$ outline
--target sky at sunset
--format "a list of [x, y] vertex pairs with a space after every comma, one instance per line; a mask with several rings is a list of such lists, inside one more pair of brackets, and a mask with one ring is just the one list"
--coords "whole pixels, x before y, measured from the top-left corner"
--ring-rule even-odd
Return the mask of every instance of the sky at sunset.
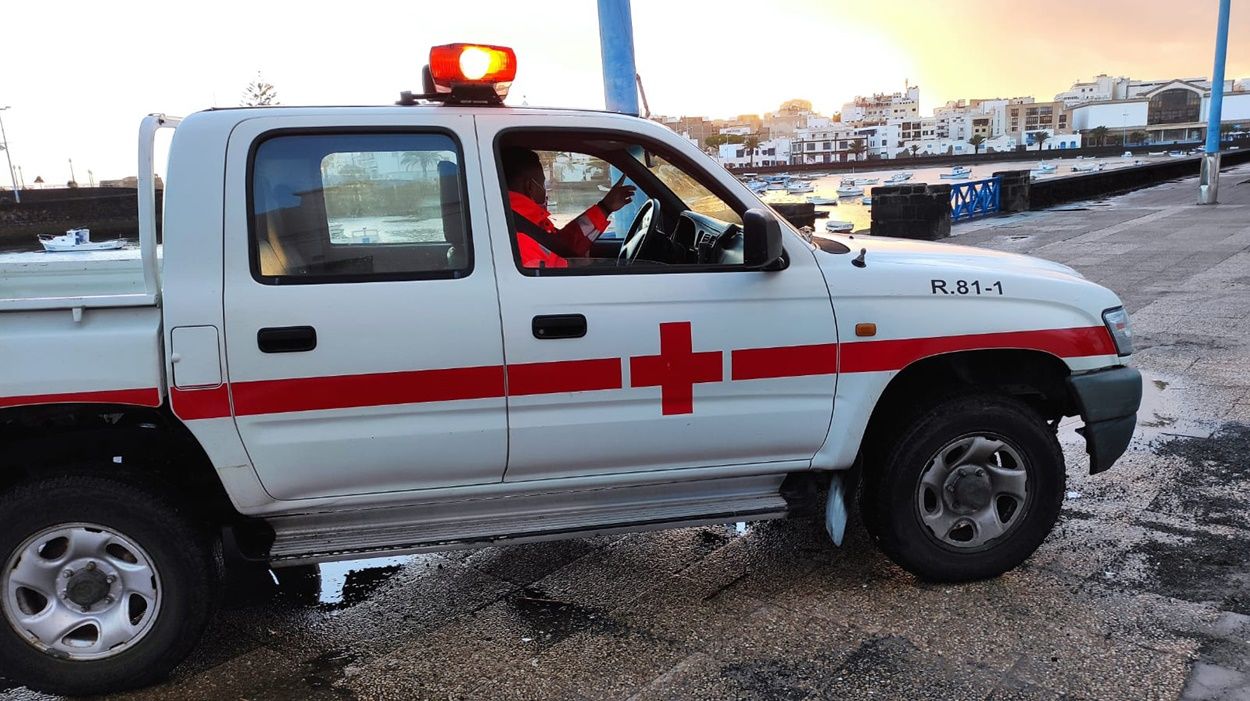
[[[402, 89], [420, 89], [419, 73], [431, 45], [463, 40], [503, 44], [517, 49], [520, 70], [509, 103], [598, 108], [604, 106], [595, 0], [530, 2], [483, 0], [456, 2], [305, 2], [218, 0], [212, 3], [67, 2], [6, 3], [0, 11], [5, 63], [0, 75], [0, 103], [15, 165], [21, 165], [28, 186], [40, 174], [51, 184], [68, 181], [70, 157], [79, 182], [134, 174], [137, 122], [149, 111], [183, 115], [211, 106], [234, 106], [259, 69], [276, 88], [283, 104], [390, 104]], [[1149, 79], [1211, 75], [1217, 4], [1215, 0], [1051, 0], [1042, 4], [996, 0], [870, 0], [778, 0], [687, 2], [680, 0], [632, 0], [637, 62], [653, 113], [722, 116], [770, 111], [788, 98], [810, 98], [818, 112], [830, 113], [858, 94], [900, 90], [907, 79], [921, 87], [922, 113], [954, 98], [1032, 95], [1047, 101], [1075, 81], [1103, 73]], [[1250, 78], [1250, 0], [1233, 0], [1227, 78]], [[0, 184], [9, 182], [0, 161]]]

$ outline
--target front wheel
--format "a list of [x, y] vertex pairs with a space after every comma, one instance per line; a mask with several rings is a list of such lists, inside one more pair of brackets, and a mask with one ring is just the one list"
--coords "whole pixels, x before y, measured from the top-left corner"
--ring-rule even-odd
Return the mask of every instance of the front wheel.
[[70, 695], [107, 693], [149, 684], [163, 677], [187, 655], [197, 642], [216, 604], [217, 568], [210, 537], [163, 494], [103, 477], [70, 474], [23, 484], [0, 497], [0, 618], [0, 675], [39, 691]]
[[895, 562], [923, 580], [946, 582], [969, 581], [997, 576], [1019, 565], [1039, 547], [1054, 525], [1062, 502], [1065, 480], [1063, 456], [1053, 431], [1033, 409], [1013, 398], [986, 394], [941, 401], [897, 433], [881, 464], [868, 467], [862, 504], [866, 525], [883, 551]]

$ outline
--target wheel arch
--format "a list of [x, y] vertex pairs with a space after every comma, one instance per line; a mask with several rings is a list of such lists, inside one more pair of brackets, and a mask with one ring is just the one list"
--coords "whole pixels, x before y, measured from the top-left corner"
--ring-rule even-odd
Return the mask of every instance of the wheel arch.
[[0, 408], [0, 490], [18, 483], [52, 474], [92, 472], [151, 483], [181, 497], [183, 502], [203, 517], [222, 524], [239, 517], [204, 449], [183, 423], [168, 408], [109, 403], [83, 403], [68, 402]]
[[1045, 351], [1024, 349], [984, 349], [943, 353], [919, 359], [906, 366], [892, 378], [880, 395], [867, 423], [861, 448], [871, 464], [875, 447], [885, 447], [890, 443], [892, 434], [933, 403], [960, 394], [981, 391], [992, 391], [1012, 396], [1025, 402], [1049, 422], [1077, 412], [1065, 382], [1072, 371], [1061, 358]]

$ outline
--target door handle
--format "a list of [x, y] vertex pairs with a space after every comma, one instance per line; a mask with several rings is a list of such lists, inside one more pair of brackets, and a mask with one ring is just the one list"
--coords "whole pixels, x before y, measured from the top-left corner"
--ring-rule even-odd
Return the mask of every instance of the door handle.
[[542, 340], [553, 339], [578, 338], [584, 337], [587, 332], [587, 322], [583, 314], [564, 314], [562, 315], [547, 315], [535, 316], [532, 321], [532, 332], [535, 338]]
[[304, 352], [314, 350], [317, 344], [316, 329], [311, 326], [292, 326], [290, 327], [269, 327], [259, 329], [257, 333], [257, 343], [259, 350], [265, 353], [277, 353]]

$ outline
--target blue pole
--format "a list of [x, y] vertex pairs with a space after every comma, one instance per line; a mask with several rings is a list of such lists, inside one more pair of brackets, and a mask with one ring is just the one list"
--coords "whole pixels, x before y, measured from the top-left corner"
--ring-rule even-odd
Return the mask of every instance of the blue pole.
[[598, 10], [605, 99], [606, 110], [633, 115], [639, 115], [630, 0], [598, 0]]
[[[638, 116], [639, 110], [630, 0], [597, 0], [605, 100], [605, 107], [609, 111]], [[642, 197], [637, 197], [634, 203], [625, 206], [613, 215], [608, 237], [622, 238], [634, 220], [642, 204]], [[613, 184], [622, 174], [613, 166], [608, 173]], [[631, 149], [641, 161], [641, 149], [635, 147]], [[624, 184], [634, 185], [631, 179]]]
[[1212, 83], [1212, 91], [1208, 117], [1208, 125], [1205, 149], [1206, 154], [1218, 153], [1220, 149], [1220, 128], [1222, 119], [1222, 107], [1230, 9], [1231, 0], [1220, 0], [1218, 25]]

